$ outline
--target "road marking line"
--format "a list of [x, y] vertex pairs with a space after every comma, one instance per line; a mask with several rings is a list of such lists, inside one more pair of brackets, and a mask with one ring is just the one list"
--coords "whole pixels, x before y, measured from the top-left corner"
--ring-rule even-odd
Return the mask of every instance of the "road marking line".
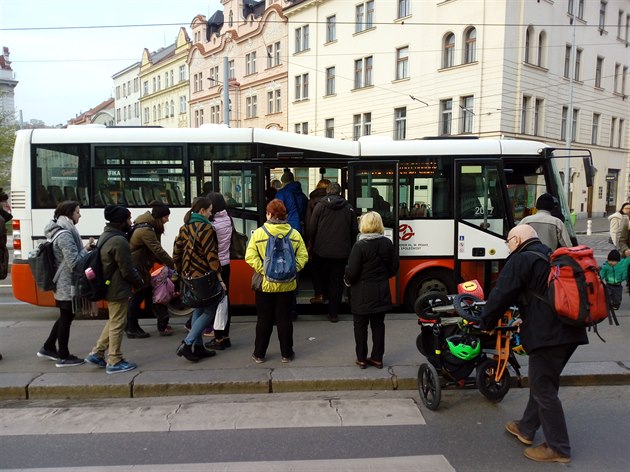
[[[125, 432], [152, 432], [206, 430], [228, 430], [311, 427], [378, 426], [411, 425], [426, 425], [425, 421], [416, 403], [410, 398], [395, 399], [331, 399], [261, 402], [227, 402], [208, 409], [207, 404], [171, 404], [136, 407], [89, 407], [52, 408], [46, 407], [20, 408], [5, 408], [0, 410], [0, 436], [58, 434], [110, 433]], [[58, 425], [63, 425], [62, 431]]]
[[[366, 472], [385, 471], [408, 472], [456, 472], [443, 455], [420, 455], [419, 456], [343, 459], [249, 462], [236, 462], [184, 464], [165, 464], [143, 465], [46, 468], [29, 468], [28, 472], [72, 472], [76, 471], [87, 472], [170, 472], [174, 470], [181, 472], [252, 472], [319, 472], [339, 470], [346, 472]], [[26, 469], [11, 469], [17, 472]]]

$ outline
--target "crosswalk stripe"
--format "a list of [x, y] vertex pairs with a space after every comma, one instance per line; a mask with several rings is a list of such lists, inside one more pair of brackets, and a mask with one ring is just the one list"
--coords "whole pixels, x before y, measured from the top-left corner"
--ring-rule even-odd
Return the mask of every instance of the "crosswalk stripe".
[[425, 421], [416, 403], [410, 398], [390, 399], [326, 399], [286, 401], [242, 402], [180, 404], [176, 403], [144, 406], [70, 407], [65, 408], [43, 407], [0, 409], [0, 436], [60, 434], [59, 425], [63, 425], [63, 434], [98, 433], [182, 431], [199, 430], [224, 430], [317, 427], [424, 425]]
[[[75, 467], [28, 469], [28, 472], [129, 472], [170, 472], [174, 470], [182, 472], [328, 472], [336, 470], [346, 472], [380, 472], [384, 471], [409, 472], [456, 472], [443, 455], [423, 455], [417, 456], [348, 459], [280, 461], [260, 462], [233, 462], [197, 464], [168, 464], [91, 467]], [[25, 469], [15, 469], [15, 471], [24, 472]]]

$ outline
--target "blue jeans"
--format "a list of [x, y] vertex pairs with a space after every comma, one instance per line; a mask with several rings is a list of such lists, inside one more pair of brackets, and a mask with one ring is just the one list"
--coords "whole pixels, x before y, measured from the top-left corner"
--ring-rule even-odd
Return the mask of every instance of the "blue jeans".
[[213, 325], [218, 305], [224, 295], [216, 300], [216, 301], [206, 307], [196, 308], [193, 310], [191, 322], [191, 329], [184, 341], [188, 345], [203, 345], [203, 340], [202, 336], [205, 329]]

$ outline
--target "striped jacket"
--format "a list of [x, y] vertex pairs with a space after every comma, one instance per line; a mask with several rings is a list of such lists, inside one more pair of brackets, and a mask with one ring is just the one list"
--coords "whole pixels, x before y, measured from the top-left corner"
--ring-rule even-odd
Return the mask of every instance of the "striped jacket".
[[220, 264], [218, 254], [218, 244], [216, 234], [211, 224], [196, 221], [191, 223], [183, 225], [180, 229], [174, 243], [173, 254], [173, 258], [176, 270], [182, 275], [194, 277], [200, 277], [211, 271], [220, 272]]

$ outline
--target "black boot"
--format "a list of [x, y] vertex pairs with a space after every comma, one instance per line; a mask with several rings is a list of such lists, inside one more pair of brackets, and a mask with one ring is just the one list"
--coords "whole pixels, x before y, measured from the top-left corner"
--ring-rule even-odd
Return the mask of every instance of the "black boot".
[[184, 357], [188, 360], [192, 362], [198, 362], [200, 359], [200, 357], [194, 354], [190, 345], [187, 345], [183, 340], [176, 352], [177, 355], [181, 357], [183, 356]]
[[197, 345], [193, 345], [193, 354], [201, 359], [201, 358], [205, 358], [212, 357], [216, 355], [216, 351], [210, 351], [204, 348], [205, 347], [201, 344]]

